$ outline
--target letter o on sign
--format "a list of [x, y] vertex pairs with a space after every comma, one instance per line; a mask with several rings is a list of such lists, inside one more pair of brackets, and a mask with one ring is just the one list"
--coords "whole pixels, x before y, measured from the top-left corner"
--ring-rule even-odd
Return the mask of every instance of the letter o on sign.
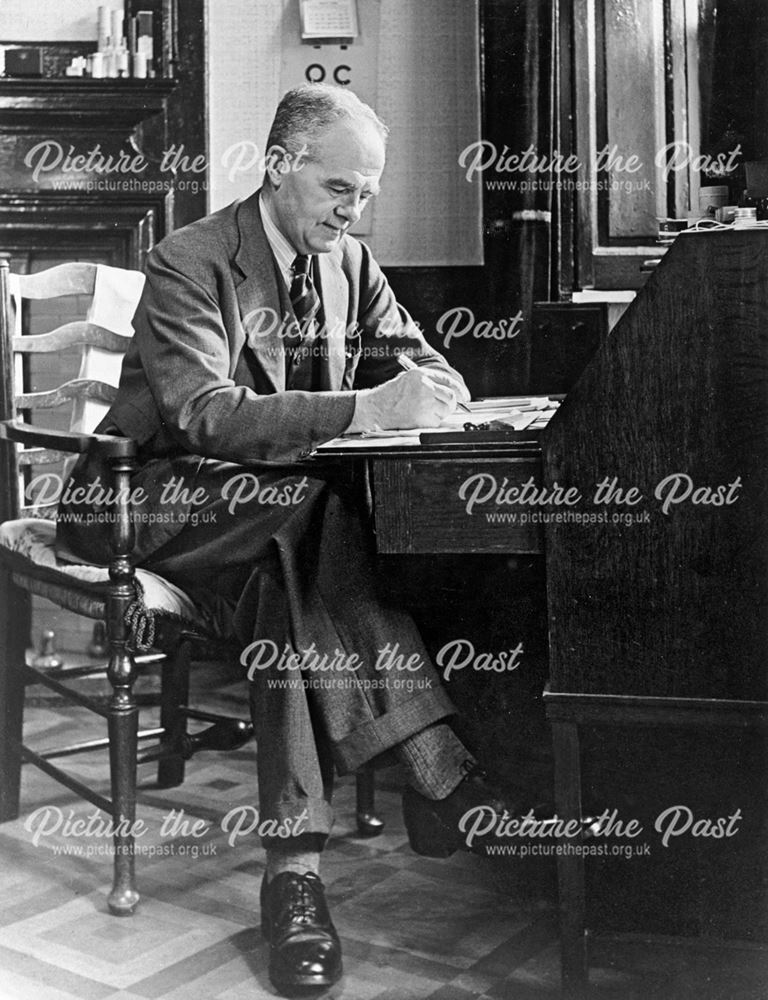
[[324, 81], [326, 74], [325, 68], [321, 65], [315, 63], [308, 66], [305, 72], [305, 77], [309, 83], [320, 83]]

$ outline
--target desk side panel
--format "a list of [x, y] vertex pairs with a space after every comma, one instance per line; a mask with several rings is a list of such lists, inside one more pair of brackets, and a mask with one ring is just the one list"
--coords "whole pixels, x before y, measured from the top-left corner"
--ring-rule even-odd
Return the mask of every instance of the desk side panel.
[[[768, 646], [768, 233], [752, 231], [680, 236], [569, 395], [545, 433], [545, 483], [579, 487], [582, 509], [604, 519], [593, 524], [548, 524], [546, 532], [552, 687], [560, 691], [718, 698], [765, 698]], [[596, 486], [606, 478], [624, 491], [634, 487], [643, 497], [638, 503], [594, 503]]]

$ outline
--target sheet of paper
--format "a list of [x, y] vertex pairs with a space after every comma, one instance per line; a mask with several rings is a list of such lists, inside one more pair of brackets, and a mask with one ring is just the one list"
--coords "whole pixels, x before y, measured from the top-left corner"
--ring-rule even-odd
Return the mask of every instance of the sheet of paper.
[[326, 452], [340, 449], [345, 451], [357, 448], [366, 449], [382, 447], [391, 448], [404, 447], [417, 447], [420, 443], [419, 438], [420, 430], [391, 433], [343, 436], [335, 438], [318, 447], [315, 451]]
[[471, 411], [496, 410], [503, 409], [507, 407], [522, 410], [534, 408], [540, 410], [557, 409], [558, 401], [546, 396], [528, 396], [526, 397], [497, 397], [485, 399], [475, 400], [468, 404]]

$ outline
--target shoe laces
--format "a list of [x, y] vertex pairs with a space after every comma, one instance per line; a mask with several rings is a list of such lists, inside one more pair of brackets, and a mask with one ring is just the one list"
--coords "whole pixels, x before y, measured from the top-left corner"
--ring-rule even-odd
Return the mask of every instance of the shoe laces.
[[291, 922], [306, 923], [314, 922], [318, 916], [318, 910], [313, 881], [318, 876], [300, 876], [290, 882], [290, 895], [286, 902], [286, 909], [288, 918]]

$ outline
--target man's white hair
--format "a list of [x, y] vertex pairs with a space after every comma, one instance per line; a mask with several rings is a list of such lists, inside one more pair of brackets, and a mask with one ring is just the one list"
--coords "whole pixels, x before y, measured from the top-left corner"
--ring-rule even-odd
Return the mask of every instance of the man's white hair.
[[312, 159], [314, 142], [331, 126], [342, 119], [372, 125], [386, 144], [388, 128], [371, 107], [363, 102], [349, 89], [325, 84], [313, 83], [299, 86], [288, 91], [278, 105], [267, 142], [267, 151], [274, 146], [282, 147], [295, 156], [304, 147], [306, 159]]

